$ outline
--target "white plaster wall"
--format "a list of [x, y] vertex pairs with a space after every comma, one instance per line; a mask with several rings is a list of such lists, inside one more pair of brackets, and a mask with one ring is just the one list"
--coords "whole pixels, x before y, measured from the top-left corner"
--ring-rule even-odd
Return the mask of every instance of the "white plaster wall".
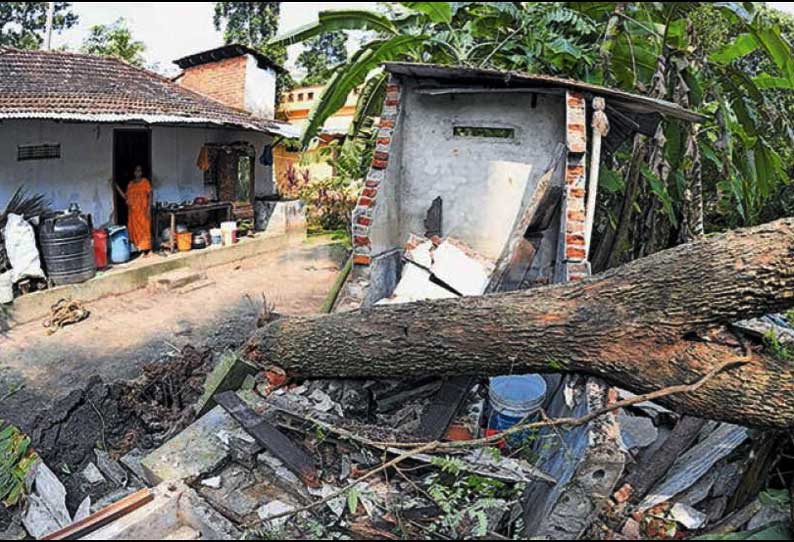
[[258, 67], [256, 59], [251, 55], [246, 55], [246, 74], [244, 88], [244, 99], [245, 109], [255, 115], [267, 119], [273, 119], [275, 115], [276, 93], [276, 73], [270, 69], [262, 69]]
[[[78, 123], [61, 123], [43, 120], [15, 120], [0, 122], [0, 207], [4, 207], [17, 186], [24, 186], [30, 191], [45, 194], [57, 209], [67, 208], [72, 202], [77, 202], [85, 212], [93, 215], [95, 224], [100, 225], [111, 221], [113, 216], [113, 199], [111, 183], [113, 160], [113, 129], [130, 126]], [[264, 146], [272, 142], [272, 136], [260, 133], [225, 129], [155, 126], [152, 130], [152, 179], [156, 200], [165, 201], [191, 200], [199, 195], [214, 196], [212, 187], [204, 186], [204, 173], [195, 166], [202, 144], [241, 141], [253, 143], [257, 152], [255, 174], [257, 195], [270, 195], [274, 193], [271, 167], [262, 166], [258, 160]], [[17, 145], [61, 143], [61, 159], [17, 162]]]
[[[560, 96], [538, 95], [535, 108], [529, 94], [484, 94], [426, 96], [414, 92], [416, 83], [406, 80], [402, 100], [402, 115], [396, 156], [393, 149], [387, 181], [389, 188], [378, 195], [378, 206], [387, 205], [391, 212], [381, 211], [378, 216], [391, 216], [389, 221], [376, 220], [369, 237], [380, 240], [374, 254], [386, 250], [386, 238], [395, 243], [395, 237], [380, 230], [396, 227], [400, 244], [405, 242], [411, 233], [424, 234], [424, 222], [428, 208], [438, 195], [443, 199], [443, 234], [460, 238], [485, 255], [494, 256], [501, 251], [504, 228], [489, 226], [497, 224], [511, 228], [519, 205], [516, 200], [521, 184], [528, 184], [530, 191], [551, 160], [554, 148], [564, 141], [565, 127], [564, 99]], [[453, 137], [453, 126], [511, 127], [516, 131], [514, 140]], [[397, 159], [400, 166], [399, 171], [391, 167]], [[561, 175], [554, 182], [563, 184]]]

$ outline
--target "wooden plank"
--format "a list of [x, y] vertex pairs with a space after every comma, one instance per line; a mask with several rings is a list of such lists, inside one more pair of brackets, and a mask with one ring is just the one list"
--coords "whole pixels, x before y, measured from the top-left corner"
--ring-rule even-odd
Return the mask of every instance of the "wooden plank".
[[260, 444], [264, 447], [304, 481], [307, 485], [314, 486], [319, 482], [313, 458], [305, 451], [294, 443], [288, 437], [245, 404], [234, 391], [228, 391], [215, 396], [215, 401], [225, 410]]
[[130, 495], [100, 510], [84, 519], [74, 523], [62, 529], [45, 536], [42, 540], [73, 540], [81, 538], [130, 513], [143, 507], [154, 499], [154, 495], [151, 489], [147, 488]]
[[445, 381], [423, 413], [416, 434], [420, 440], [435, 441], [441, 439], [463, 402], [476, 379], [469, 377], [455, 377]]

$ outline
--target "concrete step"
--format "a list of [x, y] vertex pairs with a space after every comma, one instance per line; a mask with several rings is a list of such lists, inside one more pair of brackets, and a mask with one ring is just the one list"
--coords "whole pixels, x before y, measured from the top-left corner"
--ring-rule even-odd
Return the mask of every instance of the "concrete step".
[[201, 534], [190, 526], [184, 525], [173, 531], [167, 534], [163, 538], [163, 540], [197, 540], [201, 538]]
[[150, 277], [148, 281], [148, 286], [151, 291], [155, 292], [172, 291], [200, 281], [206, 278], [206, 274], [201, 271], [197, 271], [185, 268], [186, 269], [179, 269]]

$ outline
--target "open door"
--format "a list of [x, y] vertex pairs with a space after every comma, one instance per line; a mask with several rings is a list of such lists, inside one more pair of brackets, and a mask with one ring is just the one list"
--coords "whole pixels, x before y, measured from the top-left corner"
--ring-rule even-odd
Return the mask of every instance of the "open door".
[[[151, 131], [147, 129], [116, 129], [114, 133], [113, 158], [113, 180], [121, 189], [126, 191], [127, 186], [134, 176], [134, 168], [139, 165], [143, 167], [143, 175], [151, 181]], [[121, 196], [114, 189], [115, 224], [126, 225], [128, 218], [127, 205]]]

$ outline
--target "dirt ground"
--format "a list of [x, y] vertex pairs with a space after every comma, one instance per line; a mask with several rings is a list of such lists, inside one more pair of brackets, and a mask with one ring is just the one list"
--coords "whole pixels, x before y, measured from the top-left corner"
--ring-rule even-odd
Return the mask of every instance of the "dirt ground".
[[187, 345], [219, 351], [239, 346], [252, 331], [262, 303], [262, 292], [276, 305], [276, 311], [287, 316], [318, 312], [345, 259], [345, 248], [326, 240], [314, 240], [276, 254], [269, 254], [208, 270], [206, 280], [197, 288], [189, 286], [182, 291], [155, 293], [143, 290], [94, 302], [86, 307], [92, 312], [87, 320], [47, 336], [41, 322], [34, 322], [14, 328], [0, 338], [0, 417], [26, 429], [37, 415], [55, 400], [84, 385], [96, 374], [107, 382], [138, 377], [144, 364], [167, 359]]

